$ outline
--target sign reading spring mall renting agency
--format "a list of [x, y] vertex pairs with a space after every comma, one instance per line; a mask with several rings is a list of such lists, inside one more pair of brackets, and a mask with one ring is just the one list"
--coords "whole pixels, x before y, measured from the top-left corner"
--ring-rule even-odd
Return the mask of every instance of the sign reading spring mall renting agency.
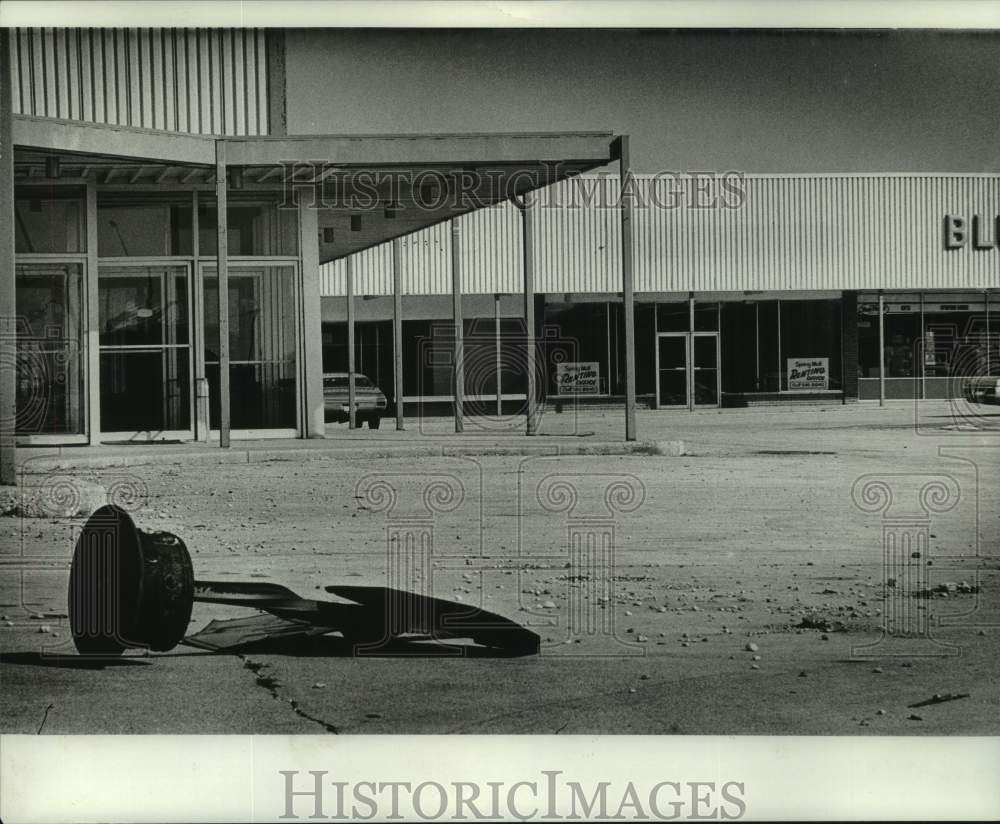
[[824, 391], [829, 389], [829, 358], [787, 358], [788, 391]]
[[557, 393], [563, 395], [580, 395], [599, 394], [599, 362], [565, 362], [557, 364], [556, 371]]

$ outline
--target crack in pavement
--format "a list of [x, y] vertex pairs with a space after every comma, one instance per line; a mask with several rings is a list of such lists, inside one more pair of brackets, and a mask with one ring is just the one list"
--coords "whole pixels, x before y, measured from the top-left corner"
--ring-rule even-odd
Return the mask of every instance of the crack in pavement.
[[296, 700], [283, 697], [278, 690], [280, 683], [275, 677], [261, 673], [262, 668], [267, 667], [266, 663], [254, 661], [244, 654], [236, 654], [243, 663], [244, 667], [255, 675], [255, 681], [256, 685], [268, 691], [274, 699], [287, 704], [298, 716], [311, 722], [320, 725], [327, 733], [339, 734], [339, 729], [333, 725], [328, 723], [322, 719], [312, 715], [303, 710]]

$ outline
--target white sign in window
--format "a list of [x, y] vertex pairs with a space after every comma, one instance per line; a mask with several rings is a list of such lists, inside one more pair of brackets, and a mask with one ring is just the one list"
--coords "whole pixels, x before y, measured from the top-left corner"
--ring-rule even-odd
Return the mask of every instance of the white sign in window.
[[558, 394], [572, 395], [599, 394], [599, 362], [565, 362], [556, 365], [556, 381]]
[[829, 387], [829, 358], [787, 358], [788, 391], [826, 391]]

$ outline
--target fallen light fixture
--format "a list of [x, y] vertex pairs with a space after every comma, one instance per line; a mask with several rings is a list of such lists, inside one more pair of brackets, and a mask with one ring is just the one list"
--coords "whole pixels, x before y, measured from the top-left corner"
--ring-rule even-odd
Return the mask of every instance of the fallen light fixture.
[[[339, 633], [360, 652], [374, 652], [401, 636], [423, 636], [433, 641], [467, 638], [484, 647], [512, 656], [538, 653], [540, 636], [509, 619], [473, 606], [385, 587], [336, 585], [324, 587], [344, 602], [306, 600], [280, 584], [195, 581], [190, 555], [182, 539], [166, 531], [147, 532], [137, 528], [128, 512], [111, 504], [94, 511], [80, 532], [72, 562], [68, 597], [70, 626], [76, 650], [85, 655], [116, 656], [133, 647], [166, 652], [181, 643], [215, 651], [231, 649], [256, 641]], [[194, 602], [236, 605], [263, 611], [267, 614], [212, 622], [196, 634], [185, 637]]]

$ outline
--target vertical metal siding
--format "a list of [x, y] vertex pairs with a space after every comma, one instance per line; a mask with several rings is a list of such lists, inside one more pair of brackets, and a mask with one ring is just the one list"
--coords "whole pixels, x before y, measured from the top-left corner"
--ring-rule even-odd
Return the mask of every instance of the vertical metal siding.
[[237, 29], [213, 30], [166, 29], [10, 29], [15, 114], [76, 120], [189, 133], [240, 135], [267, 134], [266, 38], [261, 31]]
[[[746, 176], [744, 201], [739, 208], [692, 208], [684, 198], [670, 209], [673, 179], [638, 178], [633, 223], [637, 292], [883, 289], [979, 289], [1000, 287], [1000, 250], [944, 249], [943, 221], [946, 214], [963, 215], [969, 222], [975, 213], [994, 221], [1000, 213], [1000, 175], [888, 175]], [[538, 292], [621, 292], [619, 186], [617, 178], [589, 178], [557, 184], [542, 193], [535, 211]], [[463, 286], [466, 294], [517, 293], [521, 288], [521, 220], [514, 206], [505, 204], [463, 216]], [[450, 248], [447, 224], [439, 224], [402, 239], [404, 293], [409, 294], [447, 294], [450, 289]], [[391, 294], [391, 250], [385, 243], [377, 254], [356, 255], [360, 294]], [[338, 262], [323, 266], [322, 295], [343, 294]], [[719, 180], [710, 185], [705, 196], [719, 200], [724, 193]]]

